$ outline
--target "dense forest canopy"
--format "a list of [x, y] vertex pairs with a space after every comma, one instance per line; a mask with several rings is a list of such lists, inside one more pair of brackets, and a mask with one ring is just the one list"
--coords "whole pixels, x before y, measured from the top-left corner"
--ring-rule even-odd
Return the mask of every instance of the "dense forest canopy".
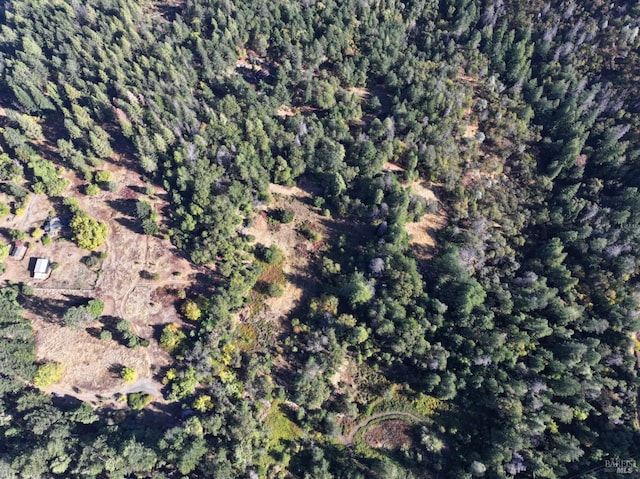
[[[129, 0], [51, 1], [13, 0], [0, 6], [0, 183], [18, 213], [30, 192], [61, 198], [73, 187], [63, 172], [70, 170], [88, 184], [87, 194], [120, 187], [99, 171], [106, 161], [122, 166], [168, 193], [167, 236], [195, 264], [209, 267], [196, 286], [206, 301], [186, 301], [181, 310], [193, 327], [167, 326], [159, 341], [175, 360], [162, 374], [169, 406], [164, 412], [145, 410], [145, 397], [130, 397], [126, 412], [81, 403], [62, 406], [35, 386], [57, 368], [37, 363], [32, 328], [21, 312], [30, 292], [8, 283], [0, 292], [0, 476], [25, 478], [242, 477], [340, 478], [600, 477], [607, 462], [640, 458], [640, 425], [638, 421], [640, 180], [639, 3], [618, 1], [514, 0], [312, 0], [141, 2]], [[271, 203], [270, 184], [292, 186], [313, 184], [310, 206], [332, 221], [335, 229], [323, 238], [315, 224], [295, 224], [299, 235], [325, 248], [310, 261], [308, 301], [243, 348], [247, 327], [240, 319], [252, 300], [282, 294], [282, 286], [264, 283], [264, 272], [285, 261], [278, 247], [259, 246], [247, 232], [261, 207]], [[394, 449], [376, 448], [347, 432], [382, 413], [408, 424], [406, 445]], [[417, 248], [405, 227], [436, 211], [448, 219], [433, 248]], [[84, 248], [97, 249], [109, 231], [67, 199]], [[148, 202], [138, 201], [136, 214], [145, 235], [158, 235], [157, 214]], [[134, 347], [146, 347], [124, 321], [117, 331]], [[67, 316], [76, 327], [91, 319], [88, 306]], [[418, 184], [428, 184], [438, 198], [430, 201], [416, 193]], [[292, 223], [291, 211], [275, 211], [273, 223]], [[354, 366], [353, 378], [335, 381], [347, 363]]]

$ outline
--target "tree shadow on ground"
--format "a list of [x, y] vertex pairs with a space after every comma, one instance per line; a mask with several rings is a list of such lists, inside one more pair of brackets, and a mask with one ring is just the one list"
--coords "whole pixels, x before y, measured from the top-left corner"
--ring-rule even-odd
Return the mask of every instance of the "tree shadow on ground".
[[121, 217], [116, 219], [116, 222], [133, 232], [139, 234], [143, 234], [140, 222], [136, 220], [129, 218], [125, 218]]
[[53, 324], [57, 324], [62, 325], [62, 318], [67, 310], [72, 307], [75, 307], [86, 304], [87, 298], [83, 296], [79, 296], [70, 294], [63, 294], [63, 299], [44, 298], [35, 295], [27, 296], [23, 296], [23, 307], [35, 313], [46, 322]]
[[86, 332], [91, 336], [97, 339], [100, 339], [100, 335], [103, 330], [100, 328], [92, 327], [90, 327], [86, 329]]
[[163, 329], [171, 323], [165, 323], [163, 324], [156, 324], [152, 326], [152, 337], [159, 345], [162, 334]]
[[[145, 195], [147, 194], [147, 189], [144, 187], [137, 185], [127, 185], [128, 188], [135, 192], [140, 194]], [[134, 200], [127, 200], [130, 201], [136, 201]]]
[[73, 396], [69, 395], [64, 395], [52, 394], [52, 402], [55, 407], [65, 412], [75, 410], [83, 404], [83, 401]]
[[109, 372], [115, 376], [119, 376], [124, 368], [125, 367], [123, 364], [119, 363], [113, 363], [107, 368], [108, 372]]
[[119, 198], [118, 199], [106, 200], [109, 207], [125, 216], [134, 217], [137, 212], [137, 200], [133, 199]]
[[5, 241], [10, 242], [14, 241], [13, 237], [11, 235], [11, 229], [4, 227], [0, 227], [0, 235]]

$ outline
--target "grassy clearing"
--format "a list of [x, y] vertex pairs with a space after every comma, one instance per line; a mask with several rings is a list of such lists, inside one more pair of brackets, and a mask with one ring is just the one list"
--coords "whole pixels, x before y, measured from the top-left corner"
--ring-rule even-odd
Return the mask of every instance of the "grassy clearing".
[[234, 347], [240, 351], [247, 352], [265, 351], [273, 346], [273, 339], [277, 333], [276, 325], [271, 321], [260, 318], [256, 319], [250, 319], [246, 322], [241, 322], [237, 323], [234, 332]]
[[263, 477], [271, 466], [278, 464], [287, 467], [290, 457], [287, 451], [291, 444], [302, 435], [302, 430], [292, 421], [288, 418], [286, 407], [281, 401], [274, 401], [271, 406], [264, 420], [264, 427], [267, 432], [268, 440], [266, 446], [267, 453], [263, 457], [262, 463], [260, 466], [260, 476]]
[[265, 300], [272, 297], [282, 291], [284, 291], [284, 287], [287, 282], [283, 268], [284, 264], [284, 259], [273, 264], [269, 264], [261, 261], [257, 261], [261, 271], [254, 287], [250, 293], [251, 302], [250, 317], [255, 317], [263, 310]]
[[261, 269], [261, 273], [258, 279], [258, 282], [262, 282], [270, 284], [284, 284], [286, 280], [283, 270], [283, 265], [284, 261], [282, 260], [274, 264], [270, 264], [263, 262], [258, 262]]
[[238, 350], [247, 352], [253, 350], [256, 344], [257, 340], [257, 332], [255, 326], [251, 324], [241, 323], [236, 326], [236, 339], [235, 343]]
[[280, 401], [274, 401], [271, 406], [264, 421], [264, 426], [269, 432], [269, 439], [267, 443], [267, 450], [274, 452], [283, 452], [286, 447], [287, 441], [293, 441], [301, 436], [302, 431], [287, 415], [286, 406]]

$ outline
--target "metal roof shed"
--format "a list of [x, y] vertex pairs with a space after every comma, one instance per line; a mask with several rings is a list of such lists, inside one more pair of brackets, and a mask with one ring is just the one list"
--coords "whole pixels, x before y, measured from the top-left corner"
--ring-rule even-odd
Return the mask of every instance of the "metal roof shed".
[[42, 280], [47, 279], [48, 275], [50, 271], [50, 260], [46, 258], [37, 258], [34, 266], [33, 275], [34, 279]]

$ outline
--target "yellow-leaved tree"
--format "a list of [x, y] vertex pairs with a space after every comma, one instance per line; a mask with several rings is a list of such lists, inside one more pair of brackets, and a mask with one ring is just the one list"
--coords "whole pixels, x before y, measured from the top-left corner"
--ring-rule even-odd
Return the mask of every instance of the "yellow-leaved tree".
[[108, 228], [106, 223], [100, 221], [92, 218], [87, 215], [82, 213], [77, 213], [71, 221], [70, 226], [73, 232], [73, 239], [80, 248], [88, 250], [95, 250], [103, 244], [108, 234]]
[[195, 321], [199, 320], [202, 316], [202, 312], [200, 308], [196, 302], [192, 300], [188, 300], [183, 304], [182, 311], [184, 315], [188, 320]]

